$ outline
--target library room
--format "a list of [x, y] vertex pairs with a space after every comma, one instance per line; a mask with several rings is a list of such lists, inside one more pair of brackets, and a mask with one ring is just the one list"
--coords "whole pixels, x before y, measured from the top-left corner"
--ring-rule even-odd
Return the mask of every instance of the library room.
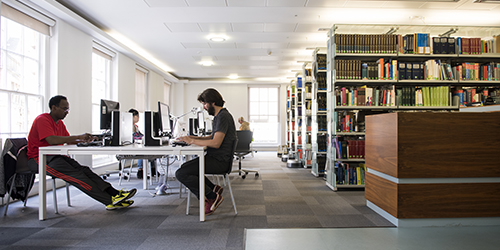
[[500, 80], [500, 0], [106, 0], [1, 0], [0, 111], [0, 249], [222, 249], [226, 250], [305, 249], [403, 249], [498, 249], [500, 245]]

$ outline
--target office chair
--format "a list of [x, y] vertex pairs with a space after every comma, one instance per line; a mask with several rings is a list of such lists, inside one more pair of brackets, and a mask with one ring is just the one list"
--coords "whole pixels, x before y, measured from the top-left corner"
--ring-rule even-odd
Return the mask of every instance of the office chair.
[[[24, 193], [23, 197], [18, 198], [24, 201], [24, 206], [26, 206], [28, 195], [33, 185], [35, 176], [38, 172], [38, 169], [30, 169], [28, 166], [28, 158], [26, 154], [27, 150], [27, 142], [26, 138], [7, 138], [5, 144], [4, 148], [8, 148], [10, 152], [6, 152], [13, 158], [15, 162], [15, 166], [13, 166], [14, 162], [6, 162], [3, 154], [1, 159], [4, 163], [4, 170], [14, 170], [13, 175], [9, 179], [10, 183], [11, 182], [9, 190], [6, 197], [7, 203], [4, 210], [4, 216], [6, 216], [10, 202], [10, 198], [13, 197], [13, 192], [19, 190], [14, 190], [14, 186], [16, 186], [16, 180], [17, 176], [22, 175], [29, 175], [29, 181], [27, 185], [22, 192]], [[53, 193], [55, 213], [58, 214], [57, 199], [56, 188], [56, 184], [55, 177], [52, 177]], [[70, 202], [69, 189], [69, 185], [66, 181], [67, 198], [67, 202], [68, 206], [71, 206]]]
[[[229, 174], [232, 172], [232, 168], [233, 162], [231, 159], [228, 164], [228, 169], [226, 173], [220, 174], [215, 174], [207, 173], [216, 176], [222, 176], [223, 182], [225, 187], [227, 183], [232, 201], [233, 207], [234, 207], [235, 215], [237, 215], [237, 210], [232, 190], [229, 178]], [[191, 193], [188, 188], [187, 202], [186, 215], [189, 215]], [[231, 156], [232, 155], [233, 155], [235, 150], [238, 143], [238, 139], [237, 137], [233, 144], [233, 148]], [[205, 208], [201, 208], [199, 209], [203, 209]]]
[[245, 179], [247, 174], [253, 172], [254, 172], [256, 177], [260, 176], [259, 175], [258, 170], [254, 169], [242, 169], [241, 164], [241, 160], [244, 159], [244, 156], [252, 153], [251, 147], [250, 145], [252, 141], [253, 137], [253, 132], [251, 131], [236, 131], [237, 133], [238, 143], [235, 150], [234, 155], [238, 160], [239, 164], [238, 172], [242, 179]]

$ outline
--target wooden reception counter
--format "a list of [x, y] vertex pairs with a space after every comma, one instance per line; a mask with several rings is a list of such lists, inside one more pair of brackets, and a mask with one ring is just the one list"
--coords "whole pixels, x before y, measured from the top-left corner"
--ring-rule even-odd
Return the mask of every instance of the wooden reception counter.
[[391, 113], [367, 116], [365, 134], [366, 146], [365, 150], [367, 171], [365, 185], [365, 195], [368, 206], [398, 226], [435, 226], [458, 225], [500, 225], [500, 113], [453, 113], [416, 112], [412, 113]]

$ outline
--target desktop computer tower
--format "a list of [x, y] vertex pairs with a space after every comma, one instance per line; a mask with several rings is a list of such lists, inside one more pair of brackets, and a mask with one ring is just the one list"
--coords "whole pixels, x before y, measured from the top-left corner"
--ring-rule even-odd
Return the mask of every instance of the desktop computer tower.
[[161, 144], [161, 139], [156, 138], [154, 137], [158, 137], [159, 125], [158, 126], [159, 120], [158, 113], [150, 111], [145, 111], [145, 119], [144, 117], [145, 125], [145, 134], [143, 139], [144, 141], [144, 145], [147, 146], [160, 146]]
[[132, 143], [133, 137], [132, 138], [133, 124], [133, 115], [127, 112], [113, 111], [111, 115], [112, 115], [111, 124], [111, 137], [108, 143], [105, 143], [105, 145], [114, 146], [118, 146]]

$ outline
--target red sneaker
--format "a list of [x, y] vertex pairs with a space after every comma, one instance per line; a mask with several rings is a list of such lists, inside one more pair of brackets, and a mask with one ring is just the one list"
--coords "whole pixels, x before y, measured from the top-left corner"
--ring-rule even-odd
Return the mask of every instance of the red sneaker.
[[222, 196], [216, 193], [217, 197], [214, 199], [206, 199], [205, 202], [205, 215], [209, 215], [213, 214], [218, 207], [222, 202], [224, 199]]
[[221, 195], [222, 195], [224, 189], [222, 189], [224, 188], [218, 185], [215, 185], [214, 190], [213, 188], [213, 192], [218, 194]]

